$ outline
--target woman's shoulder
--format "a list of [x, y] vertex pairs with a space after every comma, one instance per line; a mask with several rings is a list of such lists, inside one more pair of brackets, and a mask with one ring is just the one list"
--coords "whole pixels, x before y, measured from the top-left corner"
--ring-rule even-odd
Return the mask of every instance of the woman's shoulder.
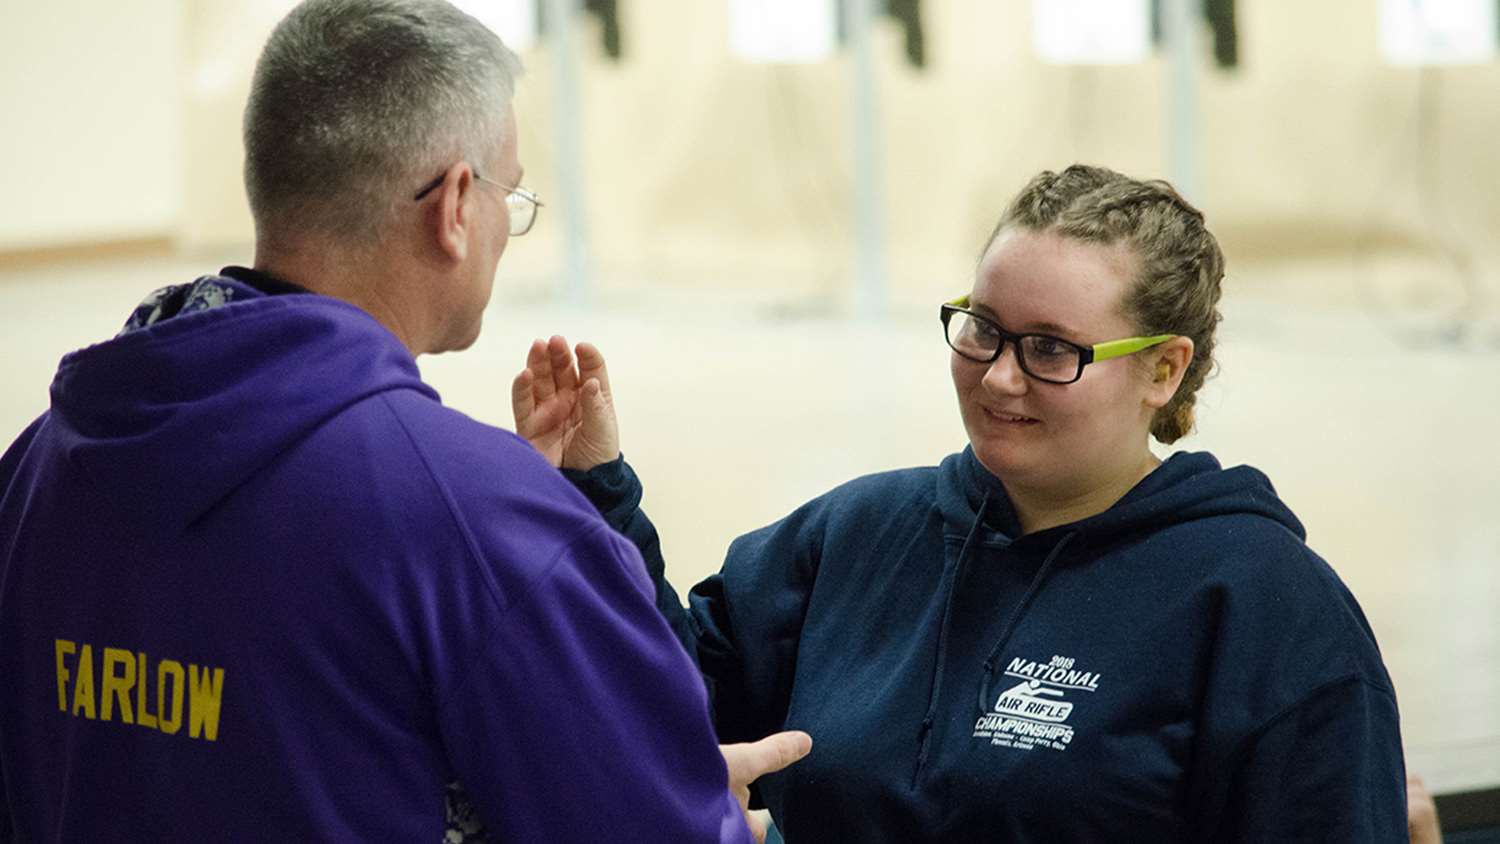
[[[1304, 524], [1280, 498], [1266, 473], [1247, 465], [1223, 467], [1208, 453], [1174, 455], [1162, 468], [1161, 477], [1148, 481], [1156, 486], [1142, 490], [1108, 526], [1121, 532], [1116, 539], [1122, 549], [1148, 549], [1154, 565], [1170, 566], [1178, 582], [1214, 591], [1233, 601], [1261, 606], [1273, 614], [1314, 614], [1332, 605], [1355, 606], [1351, 594], [1330, 563], [1307, 543]], [[1131, 536], [1144, 542], [1123, 541]]]
[[1238, 591], [1267, 592], [1304, 596], [1311, 589], [1342, 588], [1342, 584], [1332, 566], [1308, 544], [1299, 528], [1272, 514], [1252, 511], [1206, 513], [1198, 518], [1179, 521], [1162, 526], [1155, 537], [1162, 547], [1171, 548], [1171, 555], [1210, 582]]
[[1368, 669], [1379, 664], [1371, 628], [1356, 597], [1329, 562], [1307, 545], [1302, 536], [1278, 520], [1255, 513], [1225, 513], [1167, 527], [1156, 538], [1173, 562], [1174, 576], [1185, 589], [1198, 595], [1194, 603], [1204, 608], [1226, 635], [1249, 641], [1278, 642], [1309, 654], [1317, 652], [1323, 665], [1362, 664]]
[[925, 466], [887, 470], [861, 475], [841, 483], [808, 502], [805, 507], [837, 519], [855, 518], [863, 522], [877, 514], [890, 514], [915, 508], [923, 510], [930, 509], [935, 499], [937, 467]]
[[1230, 562], [1246, 557], [1298, 566], [1318, 558], [1305, 543], [1306, 531], [1301, 521], [1279, 495], [1267, 474], [1250, 465], [1223, 466], [1208, 452], [1182, 452], [1173, 455], [1097, 521], [1103, 532], [1142, 533], [1170, 538], [1170, 545], [1182, 554]]
[[933, 506], [935, 467], [910, 467], [861, 475], [838, 484], [804, 503], [777, 522], [761, 530], [766, 531], [791, 529], [801, 532], [811, 529], [817, 534], [842, 533], [851, 528], [861, 530], [873, 524], [895, 522], [901, 513], [925, 512]]
[[938, 470], [936, 466], [920, 466], [885, 470], [858, 476], [835, 486], [821, 497], [844, 500], [855, 499], [870, 499], [881, 500], [893, 498], [901, 498], [924, 493], [930, 495], [933, 480]]

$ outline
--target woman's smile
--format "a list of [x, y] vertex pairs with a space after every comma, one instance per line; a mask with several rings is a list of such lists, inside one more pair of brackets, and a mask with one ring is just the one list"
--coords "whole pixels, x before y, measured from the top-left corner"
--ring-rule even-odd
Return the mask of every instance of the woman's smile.
[[1024, 415], [1003, 411], [981, 406], [986, 418], [994, 422], [1002, 424], [1008, 427], [1027, 427], [1040, 424], [1040, 420]]

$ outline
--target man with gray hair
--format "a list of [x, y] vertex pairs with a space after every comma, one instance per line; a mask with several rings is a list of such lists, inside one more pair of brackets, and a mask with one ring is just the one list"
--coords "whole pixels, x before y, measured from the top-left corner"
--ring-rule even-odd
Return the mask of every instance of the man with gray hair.
[[246, 182], [256, 227], [255, 262], [152, 293], [115, 338], [66, 356], [51, 387], [52, 403], [0, 460], [0, 840], [273, 840], [746, 841], [745, 784], [808, 751], [801, 733], [716, 751], [702, 684], [654, 605], [652, 586], [637, 552], [523, 440], [446, 408], [416, 370], [415, 356], [469, 347], [476, 337], [506, 243], [529, 230], [540, 204], [523, 186], [511, 98], [520, 63], [490, 31], [441, 0], [306, 0], [278, 25], [259, 60], [245, 117]]

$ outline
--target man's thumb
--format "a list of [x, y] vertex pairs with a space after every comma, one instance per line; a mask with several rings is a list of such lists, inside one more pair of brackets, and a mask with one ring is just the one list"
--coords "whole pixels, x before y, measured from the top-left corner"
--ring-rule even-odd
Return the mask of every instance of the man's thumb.
[[807, 733], [799, 731], [785, 731], [768, 736], [756, 742], [733, 745], [727, 745], [722, 748], [729, 771], [731, 785], [745, 786], [761, 776], [781, 770], [806, 756], [812, 748], [812, 739]]

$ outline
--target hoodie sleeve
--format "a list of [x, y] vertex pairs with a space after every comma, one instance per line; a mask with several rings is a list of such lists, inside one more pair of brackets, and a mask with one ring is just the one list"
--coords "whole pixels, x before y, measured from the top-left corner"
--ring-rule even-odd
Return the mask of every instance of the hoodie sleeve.
[[[441, 728], [459, 780], [483, 818], [504, 819], [491, 830], [504, 840], [527, 841], [669, 840], [742, 842], [751, 840], [738, 805], [729, 792], [723, 758], [709, 750], [714, 743], [701, 688], [694, 681], [690, 664], [651, 607], [634, 548], [600, 524], [566, 546], [530, 590], [501, 616], [486, 648], [440, 712]], [[508, 701], [498, 722], [495, 700]]]
[[1388, 689], [1373, 686], [1358, 675], [1326, 684], [1271, 721], [1247, 741], [1240, 759], [1225, 782], [1224, 809], [1213, 832], [1203, 839], [1226, 842], [1305, 841], [1332, 844], [1381, 844], [1407, 841], [1405, 782], [1395, 700]]
[[732, 544], [721, 571], [692, 587], [686, 609], [664, 575], [664, 563], [656, 530], [640, 509], [641, 483], [621, 457], [586, 472], [564, 472], [615, 529], [625, 535], [641, 552], [654, 585], [657, 606], [700, 668], [720, 741], [752, 741], [784, 728], [805, 608], [812, 590], [817, 538], [813, 504], [804, 507], [782, 521], [741, 537]]
[[654, 588], [656, 606], [690, 656], [697, 662], [697, 643], [701, 628], [694, 623], [675, 590], [665, 577], [665, 563], [656, 529], [640, 508], [642, 486], [637, 476], [621, 455], [614, 460], [585, 471], [562, 468], [562, 474], [588, 498], [609, 525], [630, 540], [641, 556]]

